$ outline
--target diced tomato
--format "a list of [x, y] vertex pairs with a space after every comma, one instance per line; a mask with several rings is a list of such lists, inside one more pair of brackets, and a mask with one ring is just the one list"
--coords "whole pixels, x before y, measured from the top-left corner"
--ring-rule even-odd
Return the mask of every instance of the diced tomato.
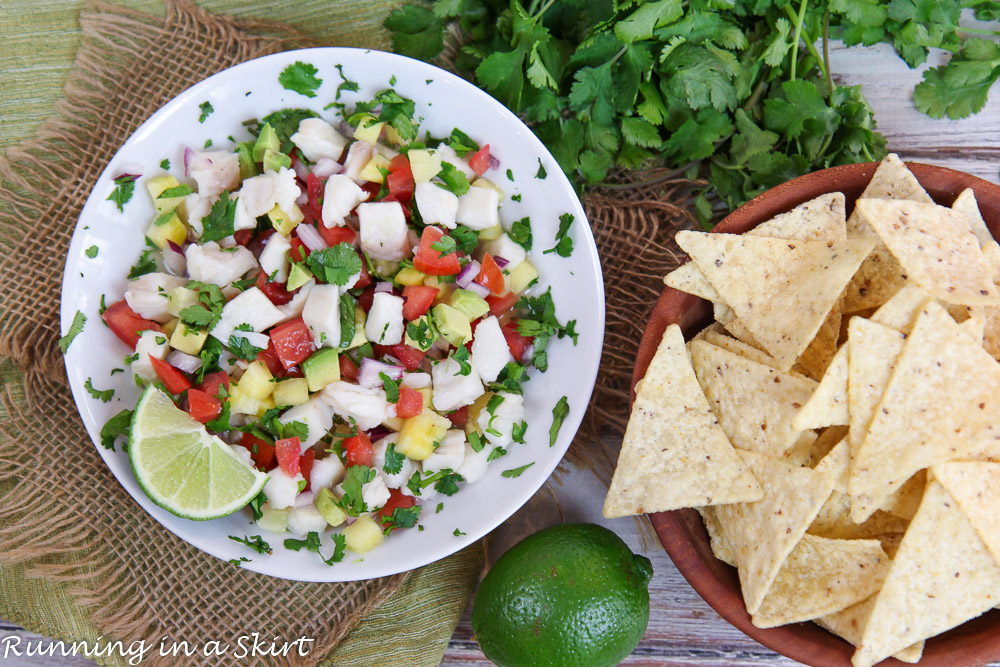
[[399, 389], [399, 397], [396, 406], [397, 417], [404, 419], [417, 416], [422, 413], [423, 407], [423, 396], [419, 391], [402, 385]]
[[152, 330], [162, 334], [162, 327], [154, 321], [144, 319], [134, 312], [124, 299], [109, 306], [101, 316], [103, 320], [121, 341], [134, 350], [139, 338], [140, 332], [144, 330]]
[[250, 229], [242, 229], [234, 232], [234, 238], [237, 244], [244, 247], [248, 245], [252, 238], [254, 230]]
[[290, 239], [290, 243], [291, 247], [288, 253], [289, 260], [295, 262], [300, 262], [310, 255], [310, 251], [300, 239], [297, 236]]
[[343, 442], [344, 450], [346, 454], [345, 465], [347, 468], [357, 465], [371, 466], [373, 459], [373, 449], [371, 441], [368, 435], [360, 430], [357, 436], [346, 438]]
[[483, 258], [481, 270], [475, 280], [475, 282], [486, 287], [490, 290], [491, 295], [498, 296], [502, 295], [506, 290], [505, 282], [502, 271], [494, 259], [487, 253]]
[[523, 336], [518, 332], [516, 320], [512, 322], [502, 325], [501, 329], [511, 353], [515, 360], [521, 361], [525, 350], [529, 344], [531, 344], [533, 339], [528, 337]]
[[358, 305], [367, 313], [371, 308], [374, 296], [374, 287], [370, 285], [364, 289], [358, 297]]
[[307, 178], [306, 185], [307, 199], [306, 203], [300, 206], [304, 219], [304, 224], [316, 223], [322, 226], [321, 220], [322, 202], [323, 195], [325, 191], [325, 180], [318, 177], [310, 173]]
[[451, 421], [453, 425], [459, 428], [463, 428], [468, 418], [468, 410], [467, 406], [464, 406], [446, 415], [447, 418]]
[[220, 415], [222, 408], [221, 400], [205, 392], [191, 387], [188, 391], [188, 412], [195, 420], [203, 424], [215, 419]]
[[300, 471], [300, 451], [301, 447], [299, 438], [296, 436], [290, 438], [280, 439], [275, 442], [275, 452], [279, 466], [284, 473], [290, 477], [295, 477]]
[[439, 287], [419, 285], [406, 285], [403, 290], [403, 297], [405, 301], [402, 312], [404, 319], [411, 321], [417, 319], [426, 313], [435, 299], [438, 295], [440, 291]]
[[470, 168], [475, 172], [477, 176], [481, 176], [489, 169], [490, 145], [486, 143], [481, 149], [471, 156], [468, 160]]
[[389, 498], [384, 506], [378, 511], [376, 522], [385, 530], [394, 527], [391, 520], [394, 513], [395, 509], [400, 508], [404, 509], [413, 507], [416, 503], [416, 497], [404, 495], [399, 489], [391, 489]]
[[345, 354], [340, 354], [339, 359], [340, 373], [342, 380], [351, 381], [356, 381], [357, 378], [358, 368], [352, 360]]
[[310, 480], [311, 472], [315, 458], [315, 450], [311, 448], [299, 457], [299, 469], [306, 482], [306, 486], [304, 487], [304, 491], [310, 491]]
[[490, 307], [490, 315], [499, 316], [511, 310], [517, 303], [519, 296], [512, 292], [500, 297], [496, 297], [491, 295], [485, 298]]
[[283, 365], [279, 358], [276, 350], [273, 341], [269, 340], [268, 346], [266, 349], [259, 351], [255, 359], [257, 361], [263, 361], [273, 376], [281, 376], [285, 375], [285, 370]]
[[359, 252], [359, 257], [361, 261], [361, 274], [358, 280], [353, 287], [356, 288], [362, 288], [367, 287], [372, 284], [371, 276], [368, 271], [366, 258]]
[[360, 185], [361, 189], [367, 193], [370, 199], [376, 197], [382, 188], [382, 184], [375, 182], [366, 182]]
[[323, 224], [319, 224], [317, 228], [321, 236], [330, 248], [343, 243], [353, 244], [356, 238], [356, 232], [351, 228], [346, 226], [340, 227], [326, 228]]
[[282, 377], [286, 379], [291, 378], [304, 378], [304, 373], [299, 366], [293, 366], [283, 372]]
[[193, 386], [185, 374], [165, 361], [151, 355], [147, 355], [151, 363], [156, 374], [167, 390], [173, 394], [179, 394]]
[[241, 435], [240, 444], [249, 450], [255, 465], [259, 469], [265, 471], [270, 470], [273, 466], [275, 454], [275, 447], [272, 443], [246, 432]]
[[404, 209], [411, 200], [415, 185], [409, 161], [406, 156], [402, 154], [398, 154], [390, 160], [389, 169], [389, 173], [386, 180], [390, 196], [397, 201], [404, 205]]
[[[228, 393], [230, 385], [230, 380], [228, 374], [224, 371], [218, 371], [204, 376], [201, 383], [196, 388], [214, 398], [224, 398]], [[226, 393], [222, 394], [221, 389], [224, 385]]]
[[393, 356], [399, 359], [406, 369], [410, 371], [416, 370], [426, 355], [425, 351], [409, 346], [404, 343], [400, 343], [392, 346]]
[[274, 327], [270, 332], [270, 337], [276, 353], [284, 368], [288, 369], [303, 361], [316, 350], [311, 333], [301, 317]]
[[438, 227], [428, 226], [423, 229], [421, 240], [414, 258], [414, 269], [429, 275], [451, 275], [458, 274], [461, 268], [458, 256], [454, 251], [441, 257], [440, 251], [433, 249], [431, 246], [439, 241], [445, 235]]
[[290, 302], [294, 297], [295, 291], [290, 292], [286, 289], [285, 284], [269, 281], [267, 275], [261, 270], [256, 277], [255, 286], [276, 306], [284, 305]]

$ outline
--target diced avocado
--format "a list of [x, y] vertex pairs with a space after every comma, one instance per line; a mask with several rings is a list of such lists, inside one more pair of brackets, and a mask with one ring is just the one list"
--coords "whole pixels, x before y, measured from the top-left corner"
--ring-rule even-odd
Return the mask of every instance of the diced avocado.
[[[429, 350], [437, 339], [437, 334], [434, 329], [433, 321], [429, 315], [426, 314], [409, 323], [404, 330], [404, 343], [409, 346], [425, 351]], [[411, 337], [410, 333], [411, 325], [416, 333], [423, 333], [417, 338]]]
[[336, 527], [342, 525], [346, 520], [348, 515], [337, 503], [336, 499], [332, 492], [327, 488], [321, 488], [315, 497], [314, 504], [318, 512], [320, 513], [330, 526]]
[[347, 549], [359, 554], [367, 553], [379, 545], [385, 538], [381, 528], [369, 515], [363, 514], [352, 524], [342, 529], [342, 533], [345, 539]]
[[394, 275], [399, 270], [399, 262], [390, 260], [374, 259], [372, 262], [374, 270], [374, 274], [381, 278]]
[[410, 163], [411, 170], [415, 183], [427, 182], [441, 171], [442, 165], [442, 159], [427, 149], [412, 149], [407, 152], [407, 157]]
[[146, 184], [147, 189], [152, 199], [157, 215], [162, 215], [162, 214], [175, 209], [183, 202], [184, 196], [159, 199], [158, 197], [167, 189], [179, 186], [180, 184], [176, 177], [170, 175], [150, 179]]
[[373, 144], [377, 142], [385, 122], [378, 122], [371, 114], [366, 114], [362, 116], [354, 133], [354, 139], [364, 141]]
[[453, 307], [446, 304], [438, 304], [432, 308], [432, 315], [434, 323], [442, 337], [452, 345], [459, 346], [471, 339], [472, 335], [470, 320], [466, 314]]
[[394, 283], [405, 286], [410, 285], [422, 285], [425, 277], [425, 274], [411, 267], [405, 267], [398, 272], [394, 277]]
[[264, 530], [275, 533], [282, 533], [286, 532], [287, 524], [287, 518], [292, 508], [287, 508], [278, 510], [271, 507], [268, 503], [264, 503], [261, 507], [261, 518], [257, 520], [257, 526]]
[[307, 380], [303, 378], [290, 378], [275, 383], [273, 393], [273, 397], [276, 405], [283, 406], [295, 406], [305, 404], [309, 399], [309, 389]]
[[263, 163], [263, 167], [264, 171], [269, 171], [279, 172], [281, 167], [291, 168], [291, 160], [289, 156], [276, 150], [268, 149], [264, 152]]
[[199, 354], [208, 336], [208, 332], [190, 327], [182, 321], [175, 329], [171, 335], [169, 342], [170, 346], [177, 350], [193, 356]]
[[263, 361], [253, 361], [248, 367], [238, 382], [238, 386], [241, 392], [247, 396], [262, 402], [271, 395], [274, 387], [273, 376], [267, 366]]
[[297, 289], [314, 277], [311, 272], [301, 264], [292, 263], [291, 267], [286, 285], [286, 290], [291, 291]]
[[360, 306], [356, 306], [355, 311], [355, 331], [354, 336], [348, 345], [346, 349], [352, 349], [364, 345], [368, 342], [365, 333], [365, 325], [367, 316], [365, 312]]
[[147, 237], [160, 249], [164, 249], [168, 246], [168, 242], [171, 241], [178, 245], [182, 245], [187, 237], [187, 227], [181, 219], [175, 210], [165, 212], [162, 216], [169, 216], [161, 220], [161, 216], [157, 216], [151, 223], [146, 232]]
[[180, 321], [178, 317], [177, 316], [161, 326], [164, 334], [169, 337], [172, 336], [176, 328]]
[[490, 308], [488, 303], [481, 297], [477, 294], [469, 290], [461, 289], [456, 289], [452, 294], [449, 300], [449, 305], [465, 314], [471, 322], [483, 316], [488, 313]]
[[390, 160], [381, 154], [375, 154], [371, 159], [359, 173], [359, 178], [372, 182], [381, 183], [384, 181], [384, 176], [380, 169], [388, 169]]
[[523, 260], [509, 275], [511, 291], [515, 293], [521, 293], [539, 278], [539, 273], [532, 263], [528, 260]]
[[301, 367], [307, 381], [309, 392], [319, 391], [331, 383], [340, 380], [339, 354], [336, 348], [321, 348], [301, 363]]
[[294, 230], [299, 222], [293, 222], [291, 216], [283, 211], [276, 205], [267, 213], [268, 217], [271, 221], [273, 228], [280, 234], [287, 236]]
[[423, 460], [427, 458], [433, 453], [436, 446], [445, 436], [451, 425], [451, 421], [429, 409], [424, 409], [419, 415], [404, 420], [396, 445], [396, 450], [412, 460]]
[[253, 142], [239, 142], [237, 149], [240, 171], [240, 176], [241, 180], [245, 180], [254, 176], [258, 175], [259, 171], [253, 157]]
[[196, 305], [199, 301], [198, 293], [186, 287], [181, 286], [173, 289], [167, 292], [167, 300], [168, 298], [167, 310], [169, 314], [175, 317], [179, 317], [180, 311], [189, 306]]
[[478, 232], [478, 239], [483, 242], [495, 240], [503, 234], [503, 229], [501, 225], [498, 224]]
[[268, 149], [275, 151], [280, 151], [280, 141], [275, 131], [269, 123], [265, 123], [260, 132], [252, 150], [252, 157], [255, 162], [262, 162], [265, 154]]

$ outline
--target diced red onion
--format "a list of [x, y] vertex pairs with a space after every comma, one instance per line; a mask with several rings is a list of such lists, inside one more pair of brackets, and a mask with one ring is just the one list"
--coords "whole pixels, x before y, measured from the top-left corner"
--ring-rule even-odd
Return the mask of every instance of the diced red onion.
[[298, 508], [311, 506], [314, 502], [315, 497], [315, 493], [311, 491], [307, 491], [298, 494], [295, 498], [294, 507]]
[[184, 168], [184, 172], [185, 176], [189, 176], [189, 163], [194, 155], [194, 150], [189, 147], [185, 147], [183, 155]]
[[499, 159], [495, 157], [491, 152], [488, 156], [488, 163], [490, 169], [499, 169], [501, 164]]
[[352, 138], [354, 134], [354, 128], [345, 120], [340, 122], [339, 126], [339, 130], [341, 134], [348, 138]]
[[477, 260], [472, 260], [461, 270], [456, 279], [456, 284], [462, 288], [467, 288], [479, 274], [482, 265]]
[[377, 361], [370, 358], [364, 358], [358, 371], [357, 376], [357, 381], [360, 386], [371, 388], [382, 386], [383, 381], [379, 374], [383, 373], [392, 379], [398, 381], [403, 377], [405, 368], [401, 366], [396, 366]]
[[309, 174], [309, 168], [300, 160], [294, 160], [293, 163], [293, 168], [298, 178], [305, 182], [307, 181]]
[[374, 291], [376, 293], [392, 293], [392, 283], [387, 281], [381, 281], [376, 284]]
[[366, 432], [370, 439], [373, 443], [378, 441], [392, 433], [393, 432], [381, 424]]
[[270, 339], [268, 335], [261, 333], [249, 331], [234, 330], [231, 335], [244, 338], [253, 346], [262, 349], [267, 349]]
[[319, 178], [327, 178], [333, 175], [341, 173], [344, 169], [342, 165], [329, 157], [322, 157], [312, 166], [312, 173]]
[[301, 224], [296, 227], [296, 232], [298, 237], [307, 248], [311, 251], [321, 250], [328, 247], [318, 230], [311, 224]]
[[172, 241], [168, 241], [168, 247], [164, 249], [162, 253], [164, 266], [169, 273], [176, 276], [183, 276], [186, 271], [186, 257], [182, 249], [177, 244]]
[[492, 256], [498, 267], [502, 269], [509, 264], [509, 260], [506, 259], [500, 256]]
[[199, 370], [203, 363], [201, 358], [193, 356], [177, 350], [173, 350], [166, 358], [167, 363], [186, 373], [193, 373]]
[[297, 198], [296, 197], [295, 203], [300, 206], [304, 205], [308, 203], [308, 192], [303, 190]]
[[465, 289], [467, 289], [475, 293], [479, 296], [484, 299], [489, 296], [490, 292], [489, 288], [474, 282], [470, 282]]

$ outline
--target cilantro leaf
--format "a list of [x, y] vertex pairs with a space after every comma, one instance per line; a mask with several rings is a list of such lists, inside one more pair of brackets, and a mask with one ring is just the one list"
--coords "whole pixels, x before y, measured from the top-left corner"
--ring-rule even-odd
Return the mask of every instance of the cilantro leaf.
[[438, 185], [458, 196], [462, 196], [468, 192], [470, 185], [468, 178], [464, 173], [460, 171], [451, 163], [444, 162], [441, 169], [436, 176], [444, 183]]
[[179, 316], [182, 322], [189, 325], [209, 329], [213, 328], [221, 317], [204, 306], [200, 304], [190, 306], [186, 307], [180, 311]]
[[119, 212], [123, 212], [124, 204], [130, 201], [133, 195], [137, 176], [129, 174], [124, 174], [114, 179], [115, 187], [107, 199], [113, 202], [117, 208]]
[[257, 355], [263, 349], [252, 345], [247, 338], [234, 333], [230, 336], [228, 348], [235, 357], [248, 361], [252, 361], [256, 359]]
[[161, 169], [165, 170], [169, 170], [170, 168], [170, 163], [169, 159], [163, 159], [160, 163], [159, 165]]
[[300, 551], [303, 547], [310, 551], [318, 553], [321, 542], [318, 532], [313, 531], [307, 534], [306, 539], [302, 540], [291, 538], [284, 539], [284, 544], [285, 548], [295, 551]]
[[536, 179], [544, 179], [547, 177], [547, 173], [542, 163], [541, 158], [538, 158], [538, 169], [535, 176]]
[[361, 258], [349, 243], [340, 243], [339, 245], [327, 248], [310, 253], [306, 261], [308, 267], [317, 279], [330, 284], [345, 286], [350, 278], [361, 271]]
[[447, 143], [459, 156], [464, 158], [468, 154], [480, 151], [480, 146], [463, 132], [457, 128], [454, 128], [449, 137]]
[[508, 470], [501, 472], [501, 476], [505, 478], [516, 478], [520, 476], [525, 471], [529, 468], [534, 465], [534, 461], [530, 463], [525, 465], [517, 468]]
[[266, 496], [262, 491], [252, 499], [248, 505], [252, 511], [253, 519], [255, 522], [260, 520], [263, 516], [262, 507], [267, 500]]
[[443, 234], [438, 240], [431, 244], [430, 248], [439, 252], [439, 257], [443, 257], [457, 251], [457, 244], [454, 238], [447, 234]]
[[335, 563], [341, 562], [345, 556], [346, 546], [346, 540], [345, 536], [339, 533], [330, 535], [334, 545], [334, 551], [329, 559], [323, 559], [326, 564], [331, 566]]
[[508, 452], [502, 447], [495, 447], [491, 452], [487, 459], [487, 462], [491, 462], [503, 456]]
[[85, 253], [88, 258], [94, 258], [98, 255], [99, 249], [97, 245], [93, 245], [86, 249]]
[[459, 370], [453, 375], [458, 376], [468, 376], [471, 372], [471, 364], [469, 360], [470, 356], [469, 350], [464, 346], [460, 346], [452, 353], [451, 358], [459, 364]]
[[311, 64], [297, 61], [284, 69], [279, 76], [278, 80], [282, 87], [310, 98], [317, 97], [315, 92], [320, 86], [323, 80], [316, 77], [318, 70]]
[[212, 105], [209, 101], [205, 101], [199, 105], [200, 113], [198, 120], [199, 123], [203, 123], [208, 118], [210, 114], [214, 112], [214, 109]]
[[523, 421], [514, 424], [512, 430], [512, 441], [517, 443], [524, 444], [525, 442], [524, 437], [527, 427], [527, 422]]
[[552, 412], [553, 416], [553, 420], [549, 430], [550, 442], [550, 447], [554, 445], [558, 436], [558, 433], [565, 418], [569, 412], [568, 400], [567, 396], [562, 396], [554, 407]]
[[230, 200], [228, 192], [224, 191], [213, 204], [209, 213], [202, 218], [203, 231], [200, 241], [204, 243], [211, 241], [218, 241], [232, 235], [234, 231], [234, 222], [236, 207], [236, 199]]
[[261, 554], [269, 554], [273, 553], [273, 550], [269, 544], [259, 535], [251, 536], [245, 536], [241, 538], [233, 536], [227, 536], [234, 541], [243, 544]]
[[344, 493], [340, 501], [341, 507], [351, 516], [357, 516], [369, 510], [362, 497], [362, 488], [364, 484], [373, 480], [377, 474], [376, 469], [361, 465], [356, 465], [348, 468], [342, 486]]
[[105, 403], [109, 402], [114, 396], [114, 389], [104, 390], [98, 390], [93, 387], [91, 378], [87, 378], [85, 382], [84, 387], [93, 398], [100, 400]]
[[555, 236], [556, 246], [544, 251], [543, 254], [555, 253], [564, 258], [568, 257], [572, 254], [573, 246], [573, 239], [567, 235], [571, 225], [574, 220], [574, 215], [567, 213], [560, 215], [560, 222], [559, 227]]
[[357, 302], [355, 298], [349, 294], [346, 293], [340, 296], [340, 313], [341, 339], [339, 342], [339, 347], [346, 348], [354, 338], [356, 325], [355, 315]]
[[424, 7], [415, 5], [405, 5], [394, 10], [386, 19], [384, 25], [392, 32], [393, 50], [397, 53], [419, 59], [428, 61], [439, 55], [444, 46], [444, 22], [432, 11]]
[[336, 91], [335, 100], [339, 101], [343, 92], [357, 92], [359, 89], [359, 84], [355, 81], [349, 80], [343, 72], [343, 67], [340, 63], [335, 66], [342, 80]]
[[194, 191], [188, 184], [181, 184], [180, 185], [172, 187], [166, 189], [157, 196], [157, 199], [166, 199], [178, 197], [183, 197], [193, 193]]
[[416, 525], [420, 515], [422, 507], [421, 505], [415, 505], [409, 508], [399, 507], [394, 508], [392, 515], [382, 517], [382, 522], [386, 533], [391, 533], [391, 531], [397, 528], [411, 528]]
[[385, 462], [383, 466], [384, 473], [392, 474], [398, 474], [401, 470], [406, 457], [402, 454], [396, 451], [395, 443], [390, 443], [387, 448], [385, 454]]
[[120, 436], [128, 437], [131, 425], [133, 410], [128, 409], [124, 409], [109, 419], [102, 428], [100, 432], [101, 442], [102, 446], [113, 451], [115, 450], [115, 441]]
[[476, 250], [478, 243], [478, 232], [463, 225], [457, 225], [455, 229], [449, 230], [449, 234], [455, 241], [459, 250], [470, 256]]
[[525, 217], [520, 220], [514, 222], [508, 234], [513, 241], [523, 247], [526, 251], [530, 251], [532, 247], [532, 235], [530, 217]]
[[386, 400], [390, 403], [397, 403], [399, 399], [399, 384], [385, 373], [379, 373], [386, 396]]
[[63, 354], [66, 354], [73, 340], [83, 331], [87, 318], [79, 309], [75, 314], [73, 320], [67, 333], [58, 340], [58, 345]]
[[136, 263], [131, 267], [127, 277], [128, 280], [132, 280], [146, 274], [156, 271], [158, 267], [152, 253], [157, 249], [150, 244], [144, 249]]

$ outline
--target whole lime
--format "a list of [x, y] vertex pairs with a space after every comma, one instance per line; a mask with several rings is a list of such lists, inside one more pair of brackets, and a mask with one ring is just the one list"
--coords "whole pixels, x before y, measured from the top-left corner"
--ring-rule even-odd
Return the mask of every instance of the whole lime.
[[635, 553], [612, 531], [594, 524], [575, 523], [554, 526], [528, 536], [503, 555], [483, 579], [474, 602], [472, 624], [475, 635], [486, 657], [502, 667], [553, 666], [603, 667], [615, 665], [630, 654], [645, 633], [649, 617], [648, 585], [653, 573], [649, 559]]

